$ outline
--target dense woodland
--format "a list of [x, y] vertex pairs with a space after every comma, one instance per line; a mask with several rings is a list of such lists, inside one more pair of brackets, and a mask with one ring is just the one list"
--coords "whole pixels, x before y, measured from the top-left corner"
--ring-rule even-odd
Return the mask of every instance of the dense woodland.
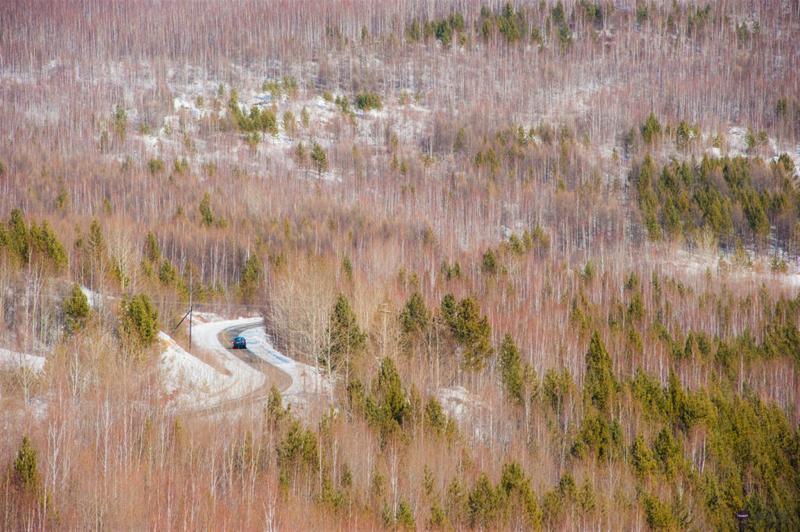
[[[800, 4], [796, 0], [763, 2], [523, 1], [314, 1], [126, 3], [4, 1], [0, 12], [0, 348], [46, 356], [44, 371], [0, 366], [0, 530], [61, 529], [480, 529], [737, 530], [736, 511], [748, 511], [747, 530], [800, 530], [800, 168]], [[274, 345], [288, 356], [319, 367], [334, 383], [330, 398], [301, 413], [286, 406], [277, 385], [265, 400], [215, 416], [174, 408], [160, 374], [158, 332], [175, 330], [191, 299], [196, 309], [224, 316], [262, 315]], [[462, 388], [468, 399], [457, 412], [448, 407], [441, 391]], [[81, 285], [106, 298], [90, 305]], [[185, 323], [171, 334], [187, 347]]]

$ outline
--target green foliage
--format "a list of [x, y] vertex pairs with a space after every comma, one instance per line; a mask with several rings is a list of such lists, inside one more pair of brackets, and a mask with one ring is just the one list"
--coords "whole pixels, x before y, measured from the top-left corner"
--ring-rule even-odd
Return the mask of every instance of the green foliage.
[[312, 146], [310, 157], [319, 175], [321, 175], [328, 170], [328, 162], [327, 155], [324, 149], [315, 141]]
[[[771, 232], [783, 246], [788, 246], [792, 240], [795, 225], [800, 217], [800, 194], [795, 184], [784, 178], [779, 167], [773, 166], [767, 174], [766, 169], [746, 158], [703, 159], [701, 163], [692, 165], [687, 162], [671, 161], [664, 166], [659, 177], [651, 159], [647, 157], [641, 165], [632, 172], [631, 177], [638, 195], [638, 202], [645, 226], [651, 239], [659, 239], [665, 234], [671, 238], [698, 238], [708, 230], [724, 244], [732, 245], [737, 238], [764, 242]], [[740, 211], [744, 216], [735, 216]]]
[[74, 284], [69, 295], [62, 303], [62, 311], [65, 317], [67, 334], [72, 334], [80, 331], [85, 325], [89, 318], [91, 311], [87, 298], [78, 284]]
[[327, 369], [336, 370], [349, 367], [353, 358], [361, 354], [366, 345], [366, 334], [360, 329], [355, 315], [346, 297], [340, 294], [337, 298], [329, 318], [329, 322], [326, 331], [329, 341], [327, 348], [319, 360]]
[[399, 527], [404, 530], [416, 530], [416, 522], [410, 506], [404, 499], [399, 502], [395, 518]]
[[489, 8], [485, 7], [481, 9], [479, 18], [476, 25], [480, 36], [487, 41], [498, 33], [506, 44], [512, 44], [523, 42], [529, 34], [529, 26], [524, 9], [515, 10], [511, 3], [507, 3], [498, 11], [492, 12]]
[[152, 264], [158, 264], [161, 260], [161, 250], [157, 239], [154, 233], [151, 231], [146, 235], [143, 253], [144, 253], [144, 258]]
[[400, 313], [399, 318], [401, 333], [401, 343], [407, 351], [427, 333], [430, 323], [431, 318], [430, 313], [421, 294], [415, 291], [407, 301]]
[[169, 260], [165, 258], [162, 261], [158, 272], [158, 276], [159, 280], [162, 284], [166, 286], [170, 286], [174, 285], [178, 277], [178, 272]]
[[411, 413], [411, 406], [399, 375], [392, 359], [387, 357], [382, 360], [378, 374], [372, 384], [372, 394], [366, 401], [366, 408], [368, 417], [379, 429], [381, 434], [384, 438], [401, 429], [404, 423]]
[[599, 415], [592, 415], [584, 419], [578, 436], [571, 450], [572, 455], [581, 459], [586, 457], [588, 451], [592, 451], [594, 456], [599, 460], [604, 460], [618, 456], [622, 440], [621, 428], [617, 420], [610, 422], [604, 417]]
[[211, 205], [211, 198], [209, 193], [205, 192], [201, 201], [199, 205], [199, 210], [201, 217], [201, 221], [202, 225], [206, 227], [210, 227], [218, 222], [212, 210]]
[[254, 297], [261, 283], [263, 275], [263, 264], [258, 254], [253, 253], [246, 260], [240, 277], [239, 288], [242, 298], [246, 301], [251, 301]]
[[126, 136], [127, 124], [127, 114], [123, 106], [117, 105], [112, 117], [113, 127], [114, 132], [118, 140], [124, 142]]
[[489, 275], [493, 275], [497, 274], [498, 270], [498, 262], [495, 253], [492, 249], [489, 249], [483, 254], [481, 266], [481, 271], [485, 274]]
[[153, 175], [159, 174], [159, 173], [163, 172], [165, 165], [163, 160], [159, 158], [155, 158], [148, 160], [147, 164], [149, 172]]
[[469, 523], [471, 527], [491, 528], [499, 516], [501, 503], [501, 495], [499, 490], [495, 489], [485, 474], [481, 474], [472, 490], [469, 493], [467, 501]]
[[646, 144], [652, 144], [661, 134], [661, 125], [654, 113], [650, 113], [641, 128], [641, 132], [642, 138]]
[[637, 435], [631, 447], [631, 462], [638, 477], [646, 477], [656, 471], [658, 465], [650, 448], [641, 435]]
[[153, 344], [157, 336], [159, 313], [146, 294], [138, 294], [132, 297], [125, 297], [120, 306], [120, 314], [119, 318], [121, 335], [135, 348], [146, 348]]
[[357, 95], [355, 99], [355, 103], [357, 108], [363, 111], [378, 110], [382, 109], [383, 106], [381, 97], [377, 93], [371, 92], [364, 92]]
[[481, 316], [477, 301], [471, 297], [463, 299], [456, 304], [452, 295], [448, 294], [443, 299], [441, 307], [441, 313], [456, 343], [463, 348], [463, 367], [470, 371], [481, 371], [485, 366], [488, 360], [493, 354], [493, 349], [491, 345], [491, 327], [486, 316]]
[[673, 529], [675, 525], [670, 507], [654, 496], [642, 494], [641, 498], [645, 511], [646, 518], [648, 526], [654, 530], [666, 530]]
[[277, 462], [279, 470], [279, 478], [282, 485], [287, 486], [291, 479], [295, 477], [300, 470], [316, 471], [318, 467], [318, 442], [314, 433], [303, 429], [299, 421], [293, 419], [287, 432], [277, 448]]
[[661, 470], [667, 477], [671, 477], [680, 469], [682, 457], [681, 450], [679, 443], [673, 436], [670, 431], [664, 428], [658, 434], [653, 444], [653, 448], [654, 456]]
[[414, 42], [419, 42], [422, 38], [429, 39], [434, 38], [440, 42], [444, 47], [448, 47], [452, 44], [453, 38], [464, 32], [465, 28], [465, 22], [462, 14], [458, 12], [454, 12], [449, 17], [440, 19], [430, 20], [423, 22], [418, 19], [414, 19], [407, 25], [405, 33], [408, 40]]
[[557, 414], [561, 415], [565, 401], [572, 393], [575, 386], [570, 373], [565, 368], [560, 372], [550, 368], [545, 374], [543, 385], [544, 396], [550, 406]]
[[528, 479], [520, 465], [515, 462], [504, 464], [498, 490], [505, 511], [507, 523], [515, 528], [539, 529], [542, 525], [542, 513]]
[[611, 360], [597, 332], [593, 332], [586, 356], [586, 373], [584, 385], [584, 394], [587, 402], [603, 412], [609, 412], [617, 388], [617, 384], [613, 372]]
[[690, 146], [691, 141], [699, 136], [699, 128], [695, 126], [694, 127], [690, 125], [685, 121], [681, 121], [676, 129], [675, 142], [678, 149], [685, 150]]
[[500, 359], [501, 381], [508, 398], [519, 404], [524, 403], [525, 385], [525, 372], [519, 351], [512, 337], [508, 334], [506, 334], [501, 344], [499, 357]]
[[523, 12], [514, 10], [511, 3], [506, 3], [502, 10], [500, 15], [497, 20], [498, 29], [501, 34], [505, 38], [506, 42], [510, 44], [520, 40], [528, 33], [528, 26]]
[[13, 464], [14, 478], [15, 483], [23, 490], [30, 493], [37, 493], [41, 487], [41, 481], [37, 463], [38, 463], [37, 452], [26, 435], [23, 439]]
[[39, 225], [32, 223], [28, 226], [20, 209], [12, 209], [6, 228], [0, 227], [0, 252], [5, 250], [15, 263], [26, 266], [32, 263], [60, 272], [67, 266], [68, 258], [65, 249], [46, 220]]
[[435, 398], [431, 397], [426, 403], [424, 413], [424, 419], [426, 426], [430, 428], [437, 436], [452, 435], [456, 432], [455, 422], [447, 416], [442, 407], [440, 402]]

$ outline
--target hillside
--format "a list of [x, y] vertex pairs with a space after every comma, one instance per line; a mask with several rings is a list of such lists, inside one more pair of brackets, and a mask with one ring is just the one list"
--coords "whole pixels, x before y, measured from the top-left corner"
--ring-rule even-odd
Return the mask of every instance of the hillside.
[[[800, 5], [797, 1], [723, 2], [420, 0], [173, 2], [11, 1], [0, 4], [0, 431], [0, 529], [427, 530], [737, 530], [742, 511], [746, 530], [800, 530]], [[230, 349], [235, 336], [244, 337], [248, 349]]]

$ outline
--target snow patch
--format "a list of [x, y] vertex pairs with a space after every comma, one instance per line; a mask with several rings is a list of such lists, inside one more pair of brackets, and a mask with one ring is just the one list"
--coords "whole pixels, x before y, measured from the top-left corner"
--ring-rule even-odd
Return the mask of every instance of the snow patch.
[[0, 367], [8, 369], [15, 369], [26, 368], [36, 373], [40, 373], [44, 370], [45, 359], [43, 356], [39, 356], [11, 351], [6, 349], [0, 348]]
[[176, 403], [182, 406], [209, 406], [215, 397], [229, 386], [226, 376], [220, 373], [204, 362], [187, 352], [168, 335], [162, 331], [157, 335], [165, 348], [161, 355], [160, 364], [164, 381], [164, 388], [167, 394], [175, 399]]
[[436, 396], [445, 412], [455, 420], [463, 431], [471, 430], [475, 438], [479, 440], [486, 440], [491, 436], [492, 409], [478, 397], [470, 393], [462, 386], [440, 387], [436, 392]]

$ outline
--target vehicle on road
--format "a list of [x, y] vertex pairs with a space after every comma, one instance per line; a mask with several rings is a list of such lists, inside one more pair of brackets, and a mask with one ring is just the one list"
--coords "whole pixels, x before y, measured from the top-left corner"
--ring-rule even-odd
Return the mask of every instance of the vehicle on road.
[[242, 336], [238, 336], [233, 339], [233, 343], [232, 348], [235, 349], [246, 349], [247, 345], [246, 344], [246, 339]]

